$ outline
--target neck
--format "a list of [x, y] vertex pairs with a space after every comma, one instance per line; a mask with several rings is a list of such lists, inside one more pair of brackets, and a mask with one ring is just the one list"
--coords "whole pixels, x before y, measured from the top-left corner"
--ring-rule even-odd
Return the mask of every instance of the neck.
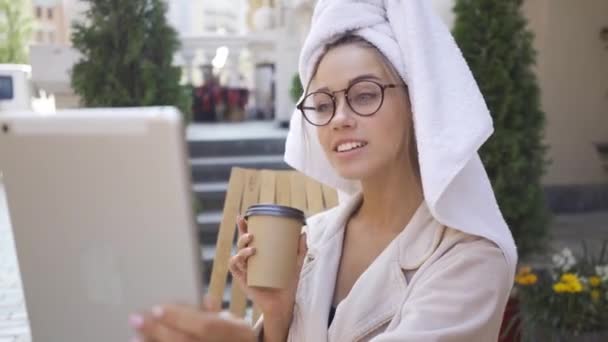
[[404, 163], [402, 167], [389, 167], [379, 174], [362, 181], [363, 202], [353, 218], [359, 220], [372, 229], [387, 233], [397, 233], [404, 229], [424, 199], [420, 179], [411, 163]]

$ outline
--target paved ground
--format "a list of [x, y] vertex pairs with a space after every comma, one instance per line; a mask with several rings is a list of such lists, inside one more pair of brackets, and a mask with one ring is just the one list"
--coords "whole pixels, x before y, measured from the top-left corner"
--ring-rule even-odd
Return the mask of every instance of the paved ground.
[[[16, 260], [13, 237], [8, 218], [4, 190], [0, 181], [0, 342], [27, 342], [31, 341], [21, 285], [21, 281]], [[579, 248], [581, 239], [588, 240], [592, 246], [599, 247], [599, 240], [608, 238], [608, 212], [600, 212], [581, 215], [559, 216], [554, 219], [552, 230], [552, 245], [556, 250], [567, 246], [575, 250]]]

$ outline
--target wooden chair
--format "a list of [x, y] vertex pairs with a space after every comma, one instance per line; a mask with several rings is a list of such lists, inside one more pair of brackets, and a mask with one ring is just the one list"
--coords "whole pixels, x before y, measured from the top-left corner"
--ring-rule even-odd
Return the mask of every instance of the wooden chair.
[[[246, 169], [234, 167], [231, 171], [225, 202], [216, 245], [216, 254], [214, 259], [209, 288], [209, 295], [219, 303], [223, 302], [228, 274], [228, 263], [233, 251], [236, 232], [236, 215], [245, 212], [250, 205], [261, 203], [270, 203], [291, 206], [304, 211], [307, 217], [337, 205], [337, 195], [336, 191], [313, 180], [296, 171], [284, 170], [266, 170]], [[245, 317], [247, 305], [247, 298], [238, 285], [234, 284], [231, 290], [229, 309], [231, 313], [238, 317]], [[259, 313], [254, 307], [252, 319], [254, 323], [258, 318]]]

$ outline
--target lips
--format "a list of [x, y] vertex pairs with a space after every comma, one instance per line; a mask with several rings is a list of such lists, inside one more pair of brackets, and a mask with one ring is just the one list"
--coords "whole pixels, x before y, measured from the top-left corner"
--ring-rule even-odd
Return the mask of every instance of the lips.
[[340, 153], [351, 151], [365, 146], [367, 145], [367, 142], [359, 140], [343, 140], [336, 143], [333, 148], [334, 151]]

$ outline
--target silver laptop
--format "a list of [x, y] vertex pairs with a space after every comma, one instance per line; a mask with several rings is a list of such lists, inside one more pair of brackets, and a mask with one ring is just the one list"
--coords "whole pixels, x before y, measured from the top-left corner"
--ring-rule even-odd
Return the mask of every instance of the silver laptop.
[[33, 341], [38, 342], [87, 342], [128, 341], [134, 334], [128, 323], [129, 314], [167, 302], [199, 304], [202, 292], [201, 260], [192, 210], [189, 171], [187, 167], [184, 134], [179, 112], [169, 107], [123, 109], [86, 109], [66, 111], [47, 116], [31, 113], [4, 113], [0, 118], [0, 170], [3, 176], [14, 235]]

